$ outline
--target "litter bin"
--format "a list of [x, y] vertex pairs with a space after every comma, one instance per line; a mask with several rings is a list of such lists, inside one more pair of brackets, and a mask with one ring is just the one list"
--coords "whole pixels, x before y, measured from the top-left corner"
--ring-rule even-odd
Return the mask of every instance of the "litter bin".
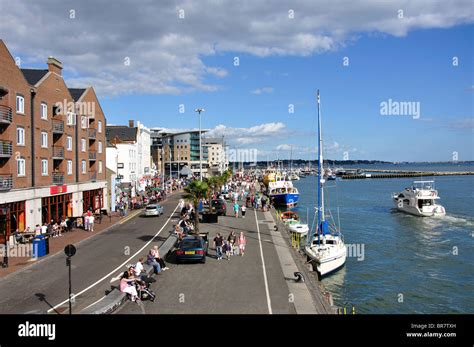
[[46, 243], [45, 238], [43, 235], [39, 235], [34, 238], [32, 243], [33, 247], [33, 257], [41, 257], [46, 255]]

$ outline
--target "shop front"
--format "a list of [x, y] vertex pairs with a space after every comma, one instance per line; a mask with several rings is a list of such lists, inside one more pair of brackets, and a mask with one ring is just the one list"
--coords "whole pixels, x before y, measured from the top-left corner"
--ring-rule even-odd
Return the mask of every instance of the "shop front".
[[52, 220], [59, 223], [64, 217], [73, 217], [72, 200], [72, 194], [70, 193], [68, 194], [60, 194], [42, 198], [42, 223], [48, 223]]
[[0, 204], [0, 244], [4, 244], [6, 240], [8, 240], [11, 234], [18, 228], [22, 232], [25, 228], [25, 201], [20, 201], [4, 204]]
[[92, 190], [84, 191], [83, 192], [83, 211], [85, 212], [89, 210], [94, 211], [98, 210], [96, 209], [102, 210], [103, 206], [104, 206], [103, 199], [103, 190], [104, 189], [101, 188]]

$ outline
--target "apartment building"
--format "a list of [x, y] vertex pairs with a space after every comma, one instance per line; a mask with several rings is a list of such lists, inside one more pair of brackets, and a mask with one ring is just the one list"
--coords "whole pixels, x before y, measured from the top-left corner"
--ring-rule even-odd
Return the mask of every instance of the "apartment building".
[[[162, 138], [164, 172], [166, 176], [177, 177], [179, 172], [185, 167], [188, 167], [193, 173], [193, 175], [198, 176], [201, 169], [200, 163], [199, 136], [199, 130], [191, 130], [189, 131], [169, 134], [164, 134]], [[201, 159], [202, 165], [202, 174], [204, 178], [209, 175], [208, 150], [207, 146], [202, 146], [202, 155]], [[208, 130], [202, 130], [201, 133], [204, 133]]]
[[226, 149], [224, 140], [223, 136], [219, 138], [202, 138], [202, 145], [207, 148], [208, 158], [209, 170], [212, 175], [219, 175], [228, 169], [229, 164], [227, 155], [226, 154]]
[[79, 217], [87, 209], [107, 208], [104, 197], [106, 184], [105, 173], [105, 133], [106, 119], [96, 95], [92, 87], [81, 89], [69, 89], [62, 76], [62, 63], [53, 57], [48, 58], [47, 69], [20, 69], [3, 41], [0, 39], [0, 242], [17, 229], [22, 229], [65, 217]]

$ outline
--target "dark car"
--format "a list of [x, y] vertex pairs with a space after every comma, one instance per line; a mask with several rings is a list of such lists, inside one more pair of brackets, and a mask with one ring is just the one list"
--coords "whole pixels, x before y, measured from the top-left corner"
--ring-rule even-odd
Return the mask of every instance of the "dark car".
[[205, 264], [208, 248], [208, 243], [203, 237], [195, 235], [197, 236], [190, 236], [184, 237], [180, 243], [176, 252], [176, 259], [177, 263], [181, 263], [187, 261], [198, 261]]
[[212, 211], [217, 213], [217, 215], [226, 215], [226, 203], [224, 200], [220, 199], [215, 199], [217, 200], [212, 200], [211, 203]]

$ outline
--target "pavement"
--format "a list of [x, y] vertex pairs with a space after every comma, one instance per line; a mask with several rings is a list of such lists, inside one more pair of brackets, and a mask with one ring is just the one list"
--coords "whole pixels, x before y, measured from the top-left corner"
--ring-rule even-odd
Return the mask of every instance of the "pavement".
[[297, 270], [288, 243], [283, 240], [279, 231], [274, 230], [274, 220], [270, 213], [257, 212], [251, 208], [247, 209], [246, 219], [230, 216], [232, 209], [228, 203], [227, 216], [220, 216], [217, 224], [200, 224], [201, 231], [209, 232], [210, 248], [217, 231], [221, 233], [226, 239], [232, 229], [238, 235], [242, 230], [247, 237], [246, 256], [233, 256], [228, 260], [216, 260], [214, 247], [210, 249], [209, 255], [205, 264], [177, 264], [171, 260], [167, 264], [170, 269], [161, 274], [156, 282], [150, 288], [158, 294], [154, 302], [145, 301], [140, 304], [128, 302], [117, 311], [118, 314], [270, 314], [324, 313], [315, 306], [309, 290], [305, 283], [295, 283], [292, 271]]
[[[77, 312], [103, 297], [105, 293], [111, 289], [111, 285], [118, 285], [118, 281], [111, 283], [110, 279], [126, 269], [125, 264], [130, 263], [135, 263], [139, 256], [145, 256], [148, 250], [155, 245], [160, 245], [172, 231], [172, 216], [181, 195], [175, 193], [162, 203], [164, 207], [164, 215], [157, 217], [144, 217], [140, 215], [123, 220], [101, 233], [93, 232], [90, 237], [75, 244], [77, 251], [76, 255], [72, 258], [72, 292], [74, 297], [73, 312]], [[66, 265], [66, 257], [62, 251], [43, 259], [38, 261], [0, 279], [0, 314], [27, 313], [31, 314], [40, 313], [68, 313], [68, 269]], [[153, 237], [161, 230], [158, 238]], [[53, 240], [65, 239], [65, 236]]]

